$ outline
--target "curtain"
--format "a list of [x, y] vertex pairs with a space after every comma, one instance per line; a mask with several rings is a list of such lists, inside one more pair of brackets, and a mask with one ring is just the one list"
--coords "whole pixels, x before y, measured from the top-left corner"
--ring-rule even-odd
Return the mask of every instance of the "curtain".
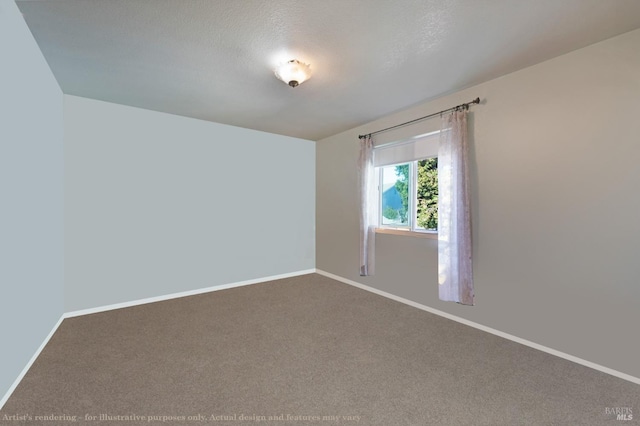
[[377, 189], [373, 156], [373, 143], [370, 135], [366, 135], [361, 140], [358, 169], [360, 201], [360, 276], [367, 276], [374, 275], [375, 269], [375, 229], [378, 224]]
[[438, 211], [438, 255], [439, 299], [446, 301], [452, 301], [467, 305], [474, 305], [471, 242], [471, 221], [469, 197], [467, 123], [467, 110], [462, 109], [443, 116], [440, 136], [438, 158], [438, 180], [439, 188]]

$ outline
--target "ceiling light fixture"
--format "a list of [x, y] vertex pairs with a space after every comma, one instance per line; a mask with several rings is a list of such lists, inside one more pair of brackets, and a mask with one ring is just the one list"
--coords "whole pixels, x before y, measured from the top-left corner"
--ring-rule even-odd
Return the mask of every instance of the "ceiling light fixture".
[[280, 65], [275, 70], [276, 77], [286, 83], [291, 87], [295, 87], [302, 83], [310, 78], [311, 74], [310, 66], [297, 60], [293, 59]]

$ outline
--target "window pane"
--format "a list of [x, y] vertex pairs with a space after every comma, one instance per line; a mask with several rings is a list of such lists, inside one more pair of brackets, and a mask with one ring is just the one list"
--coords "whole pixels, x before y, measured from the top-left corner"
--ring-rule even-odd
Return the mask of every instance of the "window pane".
[[437, 230], [438, 224], [438, 185], [437, 162], [437, 157], [424, 160], [418, 161], [417, 182], [417, 201], [416, 208], [417, 216], [416, 227], [420, 229], [431, 230]]
[[409, 201], [408, 197], [409, 171], [409, 164], [403, 164], [401, 165], [381, 167], [382, 179], [382, 192], [381, 196], [382, 218], [382, 225], [408, 226], [408, 211]]

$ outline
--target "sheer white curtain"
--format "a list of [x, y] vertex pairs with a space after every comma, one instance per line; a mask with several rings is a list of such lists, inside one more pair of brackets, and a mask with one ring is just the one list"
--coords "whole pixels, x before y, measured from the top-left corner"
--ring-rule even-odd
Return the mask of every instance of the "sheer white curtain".
[[438, 159], [438, 182], [439, 188], [438, 211], [438, 252], [439, 296], [440, 300], [457, 302], [467, 305], [474, 305], [471, 242], [471, 219], [469, 202], [468, 155], [467, 128], [467, 113], [465, 108], [443, 116], [440, 137]]
[[375, 269], [375, 229], [378, 224], [378, 217], [377, 198], [374, 161], [373, 143], [370, 135], [366, 135], [361, 140], [358, 170], [360, 198], [360, 276], [367, 276], [374, 275]]

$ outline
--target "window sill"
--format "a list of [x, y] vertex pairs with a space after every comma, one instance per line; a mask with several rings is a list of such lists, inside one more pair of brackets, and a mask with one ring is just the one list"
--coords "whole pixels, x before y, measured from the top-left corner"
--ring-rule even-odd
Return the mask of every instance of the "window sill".
[[435, 231], [429, 231], [421, 232], [413, 231], [405, 229], [393, 228], [376, 228], [375, 232], [381, 234], [388, 234], [408, 236], [421, 238], [434, 239], [438, 239], [438, 233]]

